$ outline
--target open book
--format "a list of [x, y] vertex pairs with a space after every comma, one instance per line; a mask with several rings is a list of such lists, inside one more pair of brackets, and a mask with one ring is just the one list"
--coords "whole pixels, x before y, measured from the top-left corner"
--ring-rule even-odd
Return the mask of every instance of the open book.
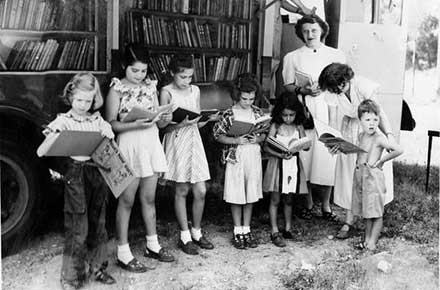
[[100, 132], [73, 131], [68, 130], [48, 136], [37, 149], [37, 156], [91, 156], [92, 160], [97, 164], [100, 172], [116, 199], [135, 178], [133, 171], [127, 163], [114, 140], [103, 137]]
[[201, 112], [197, 112], [186, 109], [181, 107], [177, 107], [173, 112], [173, 114], [172, 121], [178, 123], [182, 122], [186, 117], [187, 115], [189, 120], [192, 120], [199, 117], [200, 116], [202, 116], [199, 121], [204, 122], [208, 120], [210, 115], [216, 114], [219, 111], [216, 109], [212, 109], [202, 110]]
[[242, 136], [255, 133], [260, 133], [268, 129], [270, 125], [271, 117], [270, 115], [265, 115], [252, 122], [239, 120], [235, 119], [232, 121], [232, 125], [228, 131], [226, 135], [234, 137], [241, 136]]
[[266, 139], [267, 144], [270, 148], [275, 151], [279, 153], [294, 153], [310, 148], [310, 147], [312, 143], [311, 139], [309, 137], [305, 137], [298, 139], [293, 139], [287, 144], [285, 144], [276, 138], [272, 136], [271, 136]]
[[332, 147], [339, 144], [339, 149], [342, 153], [347, 154], [357, 153], [362, 152], [367, 152], [355, 144], [348, 141], [343, 138], [340, 132], [333, 128], [320, 121], [315, 119], [315, 125], [318, 135], [318, 140], [324, 143], [328, 147]]
[[168, 105], [159, 106], [156, 111], [147, 110], [137, 106], [133, 107], [121, 121], [124, 122], [131, 122], [140, 119], [144, 119], [153, 120], [159, 113], [170, 111], [173, 105], [171, 104], [166, 104]]

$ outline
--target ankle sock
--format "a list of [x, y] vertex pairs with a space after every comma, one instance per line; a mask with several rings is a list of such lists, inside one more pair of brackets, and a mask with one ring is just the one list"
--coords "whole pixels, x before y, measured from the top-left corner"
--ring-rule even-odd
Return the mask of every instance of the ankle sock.
[[156, 235], [152, 235], [150, 236], [146, 236], [147, 246], [148, 250], [150, 250], [156, 253], [158, 253], [161, 249], [161, 247], [158, 241], [158, 236]]
[[132, 254], [128, 242], [127, 244], [119, 245], [117, 247], [117, 257], [122, 263], [127, 264], [135, 257]]
[[250, 233], [250, 226], [244, 226], [242, 227], [243, 231], [243, 235], [244, 234]]
[[189, 230], [184, 230], [186, 231], [181, 231], [180, 233], [180, 237], [181, 241], [185, 244], [191, 241], [192, 241], [191, 236], [191, 234]]
[[190, 232], [191, 232], [192, 239], [198, 241], [199, 241], [202, 236], [201, 228], [197, 229], [195, 228], [191, 228]]
[[233, 229], [234, 235], [240, 234], [243, 234], [243, 231], [242, 226], [234, 226], [234, 231]]

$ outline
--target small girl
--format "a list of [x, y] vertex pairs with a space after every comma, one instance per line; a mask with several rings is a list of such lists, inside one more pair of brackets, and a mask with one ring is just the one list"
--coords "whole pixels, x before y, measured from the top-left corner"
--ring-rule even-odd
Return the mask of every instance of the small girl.
[[[208, 122], [199, 122], [200, 117], [189, 121], [187, 116], [183, 121], [177, 124], [169, 124], [165, 131], [163, 145], [170, 170], [164, 174], [163, 179], [175, 182], [175, 199], [174, 203], [176, 216], [181, 230], [178, 245], [187, 255], [198, 255], [198, 247], [205, 249], [214, 249], [213, 245], [203, 234], [201, 230], [201, 223], [205, 202], [206, 188], [205, 181], [210, 179], [209, 169], [199, 129]], [[170, 60], [169, 67], [172, 78], [172, 82], [161, 89], [160, 100], [161, 105], [173, 103], [175, 107], [181, 107], [193, 111], [200, 112], [200, 93], [199, 88], [191, 83], [194, 72], [192, 56], [175, 56]], [[186, 204], [186, 199], [191, 186], [193, 195], [192, 214], [192, 227], [189, 231]], [[216, 118], [215, 114], [209, 118]]]
[[117, 264], [125, 270], [138, 273], [145, 272], [148, 268], [132, 255], [128, 242], [128, 230], [131, 211], [138, 188], [142, 214], [146, 231], [146, 244], [144, 255], [165, 262], [171, 262], [175, 259], [165, 248], [160, 247], [156, 230], [156, 217], [155, 198], [158, 175], [168, 170], [166, 159], [159, 138], [158, 127], [164, 126], [171, 118], [171, 114], [167, 113], [158, 114], [153, 120], [145, 119], [140, 119], [129, 122], [122, 121], [132, 108], [139, 107], [153, 112], [157, 110], [158, 104], [156, 82], [146, 78], [148, 54], [144, 49], [128, 46], [126, 50], [125, 59], [122, 67], [125, 75], [122, 79], [113, 78], [106, 105], [106, 118], [111, 124], [114, 131], [118, 134], [117, 139], [120, 150], [133, 170], [137, 179], [119, 196], [116, 214], [116, 232], [118, 241], [117, 252]]
[[[116, 280], [105, 271], [108, 264], [107, 241], [107, 235], [105, 223], [108, 188], [98, 170], [98, 165], [91, 160], [90, 156], [72, 156], [68, 161], [64, 187], [64, 216], [65, 240], [62, 263], [61, 282], [63, 289], [77, 289], [83, 286], [89, 273], [93, 273], [95, 280], [105, 284], [114, 284]], [[100, 132], [104, 136], [111, 139], [114, 137], [111, 127], [96, 110], [104, 104], [97, 79], [91, 73], [78, 73], [65, 86], [62, 98], [72, 108], [66, 113], [59, 114], [55, 120], [51, 122], [43, 132], [48, 137], [57, 132], [65, 130], [90, 131]]]
[[233, 106], [225, 111], [220, 119], [214, 126], [213, 130], [214, 136], [217, 141], [226, 145], [223, 151], [223, 155], [222, 162], [226, 163], [224, 191], [224, 200], [231, 204], [231, 209], [234, 226], [232, 243], [237, 249], [254, 248], [258, 246], [257, 241], [250, 229], [253, 204], [262, 198], [262, 164], [260, 143], [264, 141], [266, 134], [262, 133], [236, 137], [227, 136], [228, 132], [234, 119], [238, 119], [253, 122], [264, 115], [263, 111], [252, 104], [260, 94], [260, 87], [254, 76], [249, 74], [244, 74], [239, 76], [235, 83], [236, 87], [231, 95], [235, 103]]
[[[263, 192], [271, 192], [271, 197], [269, 209], [270, 220], [272, 229], [271, 239], [274, 244], [279, 247], [286, 247], [285, 239], [294, 239], [291, 232], [292, 208], [292, 194], [297, 193], [308, 193], [306, 180], [302, 164], [298, 153], [279, 153], [273, 150], [266, 142], [264, 150], [270, 155], [264, 176], [263, 183]], [[295, 93], [285, 91], [280, 97], [272, 112], [272, 124], [269, 131], [268, 136], [273, 137], [284, 144], [289, 144], [290, 141], [305, 137], [305, 131], [302, 124], [304, 120], [304, 110]], [[285, 230], [280, 234], [277, 223], [277, 213], [280, 200], [280, 194], [282, 194], [284, 206]]]

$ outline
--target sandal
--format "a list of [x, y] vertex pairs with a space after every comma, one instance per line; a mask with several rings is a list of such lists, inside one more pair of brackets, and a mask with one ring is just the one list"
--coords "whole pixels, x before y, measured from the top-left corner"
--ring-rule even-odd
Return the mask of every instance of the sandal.
[[306, 220], [311, 220], [313, 217], [313, 207], [310, 209], [303, 207], [305, 208], [302, 208], [298, 216], [300, 218]]
[[127, 264], [124, 263], [118, 259], [117, 260], [117, 265], [123, 269], [134, 273], [143, 273], [147, 271], [148, 269], [145, 265], [140, 262], [135, 258], [134, 258]]
[[354, 248], [361, 251], [368, 250], [367, 246], [366, 246], [365, 242], [361, 242], [363, 241], [356, 243], [354, 246]]
[[159, 252], [157, 253], [153, 251], [148, 249], [148, 247], [146, 247], [144, 252], [144, 256], [158, 260], [162, 262], [172, 262], [175, 260], [173, 255], [167, 250], [165, 248], [161, 248]]
[[103, 270], [98, 270], [98, 271], [94, 273], [95, 277], [95, 280], [104, 284], [110, 285], [116, 283], [116, 280], [110, 275], [105, 271]]
[[333, 213], [332, 211], [328, 212], [324, 211], [322, 211], [322, 218], [327, 221], [332, 222], [338, 222], [339, 220], [338, 216], [334, 214]]
[[[353, 226], [347, 223], [344, 223], [344, 224], [338, 232], [335, 237], [338, 239], [346, 239], [350, 237], [351, 235], [352, 229], [353, 231]], [[346, 225], [348, 226], [348, 230], [343, 230], [343, 226]]]

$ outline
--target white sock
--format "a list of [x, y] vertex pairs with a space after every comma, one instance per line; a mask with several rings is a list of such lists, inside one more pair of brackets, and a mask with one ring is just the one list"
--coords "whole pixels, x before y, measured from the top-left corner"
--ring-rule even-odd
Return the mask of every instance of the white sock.
[[156, 235], [152, 235], [150, 236], [146, 236], [147, 246], [148, 250], [157, 253], [161, 250], [161, 247], [158, 241], [158, 236]]
[[234, 235], [240, 234], [243, 234], [243, 231], [242, 226], [234, 226], [234, 231], [233, 229]]
[[191, 228], [191, 235], [194, 240], [199, 241], [202, 236], [201, 228], [197, 229], [195, 228]]
[[244, 234], [250, 233], [250, 226], [244, 226], [242, 227], [243, 233]]
[[135, 257], [132, 254], [128, 243], [126, 244], [117, 246], [117, 257], [122, 263], [127, 264]]
[[188, 243], [188, 242], [192, 241], [190, 231], [188, 230], [184, 230], [186, 231], [181, 231], [180, 234], [180, 238], [184, 244]]

